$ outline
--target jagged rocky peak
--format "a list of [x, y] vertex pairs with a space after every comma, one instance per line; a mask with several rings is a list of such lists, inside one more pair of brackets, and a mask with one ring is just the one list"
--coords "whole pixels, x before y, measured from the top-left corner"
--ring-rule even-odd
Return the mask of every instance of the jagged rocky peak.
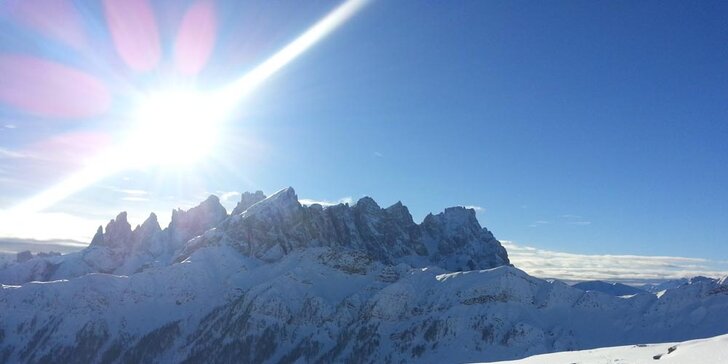
[[208, 198], [197, 206], [186, 211], [179, 209], [173, 210], [171, 221], [169, 227], [173, 239], [180, 242], [185, 242], [191, 238], [200, 235], [206, 231], [216, 226], [227, 217], [227, 212], [220, 202], [219, 198], [211, 194]]
[[90, 246], [94, 246], [103, 245], [104, 234], [103, 233], [103, 227], [99, 226], [90, 244]]
[[716, 279], [703, 276], [695, 276], [688, 279], [688, 284], [694, 284], [704, 282], [715, 282], [715, 280]]
[[130, 245], [134, 242], [141, 240], [147, 239], [162, 231], [157, 219], [156, 214], [152, 213], [141, 225], [137, 225], [132, 231], [130, 224], [127, 219], [127, 212], [121, 212], [116, 218], [111, 220], [107, 225], [105, 231], [100, 225], [90, 244], [91, 247], [100, 246], [104, 246], [112, 248], [125, 247]]
[[359, 199], [353, 207], [355, 210], [363, 212], [372, 213], [376, 213], [380, 212], [381, 208], [376, 202], [375, 200], [370, 197], [366, 196]]
[[152, 212], [148, 218], [140, 225], [135, 228], [133, 232], [137, 240], [140, 240], [148, 238], [162, 231], [160, 226], [158, 222], [157, 215]]
[[32, 253], [28, 250], [23, 251], [19, 252], [16, 255], [16, 262], [21, 263], [28, 261], [33, 258], [33, 257]]
[[81, 254], [83, 260], [93, 272], [111, 273], [124, 263], [124, 258], [133, 249], [136, 240], [134, 234], [128, 221], [126, 212], [121, 212], [116, 218], [111, 220], [107, 225], [105, 231], [99, 228], [91, 243], [88, 248], [82, 250]]
[[142, 223], [141, 228], [144, 229], [148, 229], [161, 230], [161, 228], [158, 222], [158, 217], [153, 211], [146, 220]]
[[269, 261], [275, 261], [295, 250], [317, 247], [341, 248], [364, 252], [374, 259], [388, 264], [405, 263], [417, 266], [437, 265], [448, 270], [486, 269], [509, 264], [506, 251], [496, 239], [477, 222], [474, 211], [460, 207], [450, 208], [437, 215], [429, 215], [423, 224], [416, 224], [407, 208], [400, 201], [383, 210], [371, 197], [364, 197], [352, 206], [341, 204], [330, 206], [304, 206], [300, 204], [293, 188], [288, 187], [253, 205], [219, 226], [216, 235], [191, 242], [177, 258], [182, 259], [201, 247], [225, 241], [243, 253]]
[[292, 187], [288, 187], [273, 194], [272, 195], [248, 208], [243, 215], [246, 216], [268, 214], [274, 213], [283, 217], [291, 217], [292, 214], [297, 212], [304, 207], [299, 202], [295, 191]]
[[107, 225], [106, 230], [106, 235], [117, 235], [115, 234], [128, 235], [131, 231], [131, 226], [127, 219], [127, 212], [123, 211], [118, 214], [116, 218], [111, 220]]
[[107, 225], [105, 232], [101, 225], [99, 226], [93, 238], [89, 247], [104, 247], [116, 250], [129, 250], [140, 243], [153, 238], [158, 234], [163, 232], [158, 222], [156, 214], [152, 213], [141, 225], [137, 225], [132, 231], [131, 226], [127, 219], [127, 212], [121, 212], [116, 218], [111, 220]]
[[105, 231], [105, 233], [100, 226], [91, 242], [91, 246], [105, 246], [114, 247], [128, 245], [132, 238], [132, 231], [131, 226], [127, 220], [127, 214], [125, 211], [118, 214], [116, 218], [111, 220], [107, 225]]
[[292, 187], [287, 187], [275, 193], [267, 198], [268, 203], [274, 203], [281, 204], [285, 206], [301, 206], [298, 200], [297, 195], [295, 191]]
[[386, 218], [404, 225], [415, 225], [414, 221], [407, 207], [403, 205], [401, 201], [396, 202], [396, 203], [386, 208], [381, 208], [375, 200], [369, 196], [365, 196], [358, 200], [352, 207], [353, 211], [358, 215], [363, 215], [374, 218]]
[[475, 230], [481, 230], [482, 228], [477, 219], [475, 210], [466, 208], [461, 206], [456, 206], [447, 208], [442, 212], [436, 215], [428, 214], [424, 220], [423, 224], [427, 226], [435, 226], [450, 231], [456, 229], [460, 229], [465, 228]]
[[259, 190], [253, 193], [247, 192], [242, 193], [240, 202], [238, 202], [237, 206], [232, 210], [232, 215], [237, 215], [243, 212], [253, 205], [265, 199], [266, 199], [266, 195], [261, 191]]
[[414, 224], [414, 221], [407, 207], [403, 205], [401, 201], [399, 201], [394, 204], [386, 208], [385, 211], [388, 215], [400, 222], [407, 224]]

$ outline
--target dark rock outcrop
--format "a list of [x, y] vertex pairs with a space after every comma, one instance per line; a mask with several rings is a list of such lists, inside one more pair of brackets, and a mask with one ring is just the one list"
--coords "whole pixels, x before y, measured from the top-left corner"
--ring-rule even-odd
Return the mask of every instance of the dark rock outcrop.
[[416, 224], [407, 208], [400, 202], [383, 209], [371, 197], [364, 197], [352, 206], [345, 204], [324, 207], [320, 205], [303, 206], [299, 202], [294, 190], [290, 187], [276, 193], [269, 197], [252, 205], [239, 214], [233, 215], [219, 226], [215, 233], [191, 241], [177, 258], [178, 262], [200, 247], [224, 241], [245, 254], [268, 261], [275, 261], [293, 250], [311, 247], [338, 247], [365, 252], [374, 259], [388, 264], [405, 263], [415, 266], [437, 265], [450, 271], [486, 269], [509, 264], [507, 252], [488, 230], [481, 227], [476, 218], [474, 210], [461, 207], [449, 208], [437, 215], [428, 215], [422, 224]]

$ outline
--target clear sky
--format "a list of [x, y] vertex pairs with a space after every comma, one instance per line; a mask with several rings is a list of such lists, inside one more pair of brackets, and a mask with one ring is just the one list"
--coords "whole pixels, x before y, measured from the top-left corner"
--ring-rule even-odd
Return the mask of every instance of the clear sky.
[[[91, 237], [97, 225], [128, 209], [133, 223], [139, 223], [151, 210], [168, 219], [172, 207], [190, 207], [215, 192], [229, 208], [240, 197], [233, 192], [262, 190], [268, 193], [293, 185], [300, 198], [336, 202], [371, 195], [384, 207], [401, 199], [417, 220], [452, 205], [478, 206], [478, 219], [499, 238], [548, 250], [587, 254], [667, 255], [728, 261], [728, 7], [726, 1], [467, 1], [457, 2], [373, 1], [254, 90], [223, 125], [212, 155], [193, 163], [125, 169], [100, 180], [54, 205], [8, 224], [11, 209], [80, 170], [108, 146], [119, 145], [126, 135], [135, 94], [182, 83], [213, 90], [247, 73], [338, 6], [340, 2], [196, 2], [132, 0], [120, 7], [110, 2], [11, 1], [0, 2], [0, 207], [7, 215], [0, 223], [0, 235], [39, 239]], [[153, 132], [162, 150], [174, 133]]]

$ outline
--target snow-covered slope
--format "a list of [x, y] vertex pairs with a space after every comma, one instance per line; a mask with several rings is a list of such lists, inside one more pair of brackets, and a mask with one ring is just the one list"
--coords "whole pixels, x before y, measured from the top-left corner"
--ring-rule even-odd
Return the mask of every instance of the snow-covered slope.
[[716, 364], [728, 362], [728, 334], [711, 338], [674, 343], [669, 343], [642, 345], [633, 345], [569, 352], [563, 352], [538, 355], [519, 360], [497, 362], [501, 364], [554, 364], [573, 363], [612, 364], [616, 363], [625, 364], [651, 364], [660, 363], [701, 364], [712, 363]]
[[714, 281], [717, 279], [701, 276], [694, 276], [696, 277], [678, 279], [670, 280], [655, 284], [646, 284], [639, 288], [643, 290], [652, 293], [658, 293], [664, 291], [668, 289], [672, 289], [691, 284], [699, 282], [707, 282]]
[[597, 281], [586, 281], [577, 283], [572, 286], [585, 291], [597, 291], [608, 294], [614, 296], [621, 296], [638, 294], [647, 292], [647, 291], [620, 283], [613, 283], [596, 280]]
[[[402, 203], [383, 209], [367, 197], [352, 206], [301, 206], [291, 188], [264, 199], [259, 194], [244, 194], [237, 215], [222, 214], [214, 197], [192, 210], [178, 213], [171, 226], [161, 231], [153, 216], [133, 231], [122, 213], [94, 238], [93, 245], [76, 255], [31, 260], [0, 270], [0, 279], [17, 279], [21, 284], [4, 283], [0, 292], [0, 362], [412, 362], [455, 362], [512, 359], [540, 353], [636, 343], [676, 341], [728, 333], [728, 283], [724, 280], [697, 282], [658, 294], [618, 297], [534, 278], [508, 264], [507, 254], [491, 233], [479, 226], [472, 209], [450, 208], [416, 225]], [[27, 282], [28, 277], [53, 278], [44, 282]], [[41, 265], [40, 271], [28, 272], [35, 264]], [[180, 243], [179, 236], [191, 237]]]
[[4, 269], [6, 266], [14, 261], [16, 256], [15, 254], [5, 253], [0, 253], [0, 269]]

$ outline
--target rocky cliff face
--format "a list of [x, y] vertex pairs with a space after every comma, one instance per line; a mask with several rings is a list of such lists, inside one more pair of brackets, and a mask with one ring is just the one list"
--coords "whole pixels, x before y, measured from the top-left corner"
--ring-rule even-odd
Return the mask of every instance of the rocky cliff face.
[[136, 263], [143, 264], [137, 259], [140, 255], [144, 258], [152, 259], [164, 253], [165, 248], [162, 243], [166, 240], [157, 221], [156, 215], [152, 213], [144, 223], [133, 230], [127, 220], [127, 214], [124, 211], [106, 225], [105, 233], [100, 226], [89, 247], [81, 253], [83, 260], [92, 271], [102, 273], [117, 273], [130, 271], [134, 272], [140, 266], [132, 266]]
[[144, 222], [133, 229], [128, 221], [126, 212], [121, 212], [104, 227], [99, 227], [88, 247], [79, 252], [60, 256], [42, 256], [32, 257], [21, 264], [11, 265], [0, 271], [0, 283], [9, 284], [20, 284], [33, 281], [47, 281], [73, 278], [92, 273], [101, 273], [121, 275], [130, 275], [149, 268], [170, 265], [172, 259], [190, 238], [197, 236], [217, 226], [229, 216], [216, 196], [211, 196], [200, 204], [186, 211], [179, 209], [173, 211], [171, 221], [168, 227], [162, 230], [153, 212]]
[[286, 188], [267, 198], [261, 191], [243, 193], [232, 215], [228, 215], [216, 196], [211, 196], [197, 206], [187, 210], [174, 209], [169, 227], [161, 229], [154, 213], [143, 224], [132, 229], [124, 211], [108, 223], [105, 229], [99, 228], [90, 245], [79, 254], [45, 259], [35, 258], [0, 272], [0, 283], [18, 284], [35, 280], [51, 280], [72, 278], [90, 273], [104, 273], [129, 275], [151, 267], [158, 267], [183, 260], [200, 247], [223, 244], [231, 246], [242, 253], [269, 262], [276, 261], [292, 251], [314, 247], [345, 248], [364, 252], [373, 259], [389, 264], [405, 263], [414, 267], [437, 266], [452, 271], [483, 269], [509, 264], [506, 251], [487, 229], [482, 228], [476, 219], [474, 211], [456, 206], [436, 215], [428, 215], [422, 224], [415, 224], [407, 208], [399, 202], [387, 208], [381, 208], [372, 198], [364, 197], [352, 206], [345, 204], [324, 207], [320, 205], [304, 206], [300, 204], [293, 188]]
[[319, 205], [304, 206], [299, 203], [294, 189], [287, 188], [262, 201], [252, 205], [242, 213], [232, 216], [218, 227], [215, 232], [190, 242], [178, 257], [178, 261], [183, 260], [198, 248], [214, 244], [228, 244], [244, 254], [270, 262], [278, 260], [290, 252], [311, 247], [343, 248], [365, 252], [373, 259], [388, 264], [406, 263], [421, 268], [432, 264], [451, 271], [486, 269], [509, 264], [506, 251], [490, 232], [480, 226], [473, 210], [460, 207], [449, 208], [437, 215], [429, 215], [420, 226], [414, 222], [407, 208], [399, 202], [387, 208], [381, 208], [372, 198], [364, 197], [352, 206], [342, 204], [326, 207]]
[[173, 211], [172, 218], [168, 229], [171, 236], [169, 237], [175, 242], [185, 242], [194, 237], [199, 235], [216, 226], [228, 216], [226, 210], [221, 204], [217, 196], [212, 195], [199, 205], [186, 211], [178, 209]]
[[617, 297], [533, 278], [508, 264], [507, 254], [492, 234], [478, 224], [473, 211], [455, 206], [416, 224], [401, 202], [382, 209], [370, 198], [363, 198], [353, 205], [301, 206], [292, 189], [285, 189], [265, 199], [262, 193], [244, 194], [239, 205], [229, 217], [214, 196], [189, 211], [177, 211], [169, 227], [161, 229], [154, 215], [133, 230], [123, 212], [97, 233], [89, 247], [78, 254], [31, 259], [0, 269], [0, 362], [255, 362], [319, 362], [376, 363], [481, 361], [514, 358], [544, 352], [643, 342], [682, 340], [728, 332], [728, 280], [695, 280], [657, 296], [645, 293], [629, 297]]
[[253, 193], [249, 192], [245, 192], [241, 194], [241, 200], [233, 210], [232, 215], [237, 215], [243, 212], [253, 205], [265, 199], [266, 198], [265, 194], [261, 191], [257, 191]]

